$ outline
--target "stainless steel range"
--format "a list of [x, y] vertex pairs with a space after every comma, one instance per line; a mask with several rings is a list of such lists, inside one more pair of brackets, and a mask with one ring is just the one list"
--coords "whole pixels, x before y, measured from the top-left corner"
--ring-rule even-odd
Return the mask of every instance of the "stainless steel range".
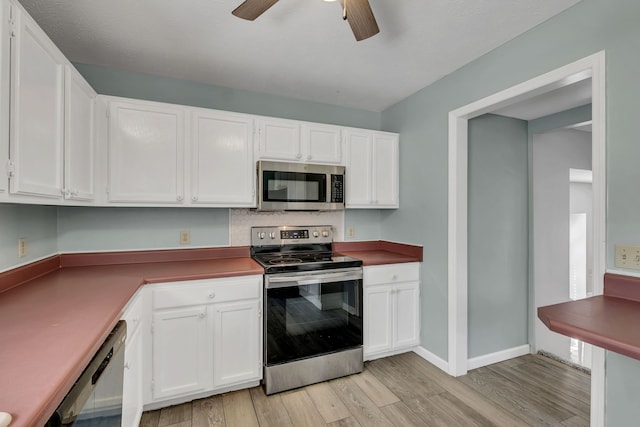
[[265, 268], [264, 317], [264, 375], [263, 384], [267, 395], [359, 372], [363, 370], [363, 349], [362, 261], [332, 252], [332, 226], [281, 226], [277, 227], [253, 227], [251, 252], [254, 259]]

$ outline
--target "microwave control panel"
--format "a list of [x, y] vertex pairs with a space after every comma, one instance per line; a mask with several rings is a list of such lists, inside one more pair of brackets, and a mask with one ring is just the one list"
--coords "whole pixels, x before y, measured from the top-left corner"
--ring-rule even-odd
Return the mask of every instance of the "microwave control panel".
[[344, 203], [344, 175], [331, 175], [331, 203]]

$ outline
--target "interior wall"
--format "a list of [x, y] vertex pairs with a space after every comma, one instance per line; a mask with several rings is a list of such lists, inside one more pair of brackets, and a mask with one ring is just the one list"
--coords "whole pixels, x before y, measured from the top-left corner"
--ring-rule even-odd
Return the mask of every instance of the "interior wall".
[[[134, 250], [200, 247], [212, 247], [229, 245], [229, 209], [169, 208], [84, 207], [59, 207], [57, 228], [58, 242], [58, 250], [62, 253], [99, 251]], [[180, 245], [180, 234], [181, 230], [189, 230], [192, 241], [187, 245]]]
[[470, 359], [528, 344], [527, 324], [528, 286], [528, 184], [527, 121], [488, 114], [469, 120], [468, 132], [468, 353]]
[[[47, 206], [0, 204], [0, 271], [52, 255], [57, 254], [57, 207]], [[18, 238], [24, 238], [26, 242], [27, 256], [23, 258], [18, 257]]]
[[164, 77], [113, 69], [94, 65], [75, 63], [76, 68], [99, 94], [124, 97], [237, 112], [275, 117], [380, 130], [380, 113], [369, 111], [288, 98], [278, 96], [211, 85]]
[[[381, 124], [385, 130], [400, 132], [402, 141], [400, 179], [403, 194], [412, 193], [410, 200], [401, 198], [400, 211], [382, 214], [382, 238], [394, 237], [401, 240], [412, 240], [425, 246], [422, 270], [422, 314], [421, 345], [440, 358], [448, 359], [447, 332], [447, 279], [448, 112], [602, 50], [606, 51], [607, 208], [607, 267], [613, 268], [614, 244], [619, 243], [640, 244], [640, 223], [637, 216], [640, 206], [636, 185], [640, 178], [640, 169], [637, 165], [640, 154], [640, 146], [637, 142], [637, 120], [632, 112], [640, 110], [640, 85], [636, 84], [640, 71], [640, 56], [636, 55], [640, 38], [640, 28], [637, 24], [640, 13], [640, 2], [633, 0], [583, 0], [574, 6], [382, 112]], [[616, 408], [628, 408], [629, 423], [637, 420], [635, 395], [628, 394], [618, 378], [607, 378], [606, 402], [616, 400]], [[640, 382], [640, 361], [634, 361], [638, 368], [631, 371], [628, 380]], [[607, 359], [607, 370], [620, 361]]]
[[[534, 135], [533, 140], [533, 265], [534, 291], [534, 307], [544, 306], [569, 301], [569, 233], [570, 191], [569, 168], [591, 170], [592, 159], [591, 152], [591, 133], [574, 130], [557, 130]], [[565, 360], [571, 360], [569, 337], [549, 331], [550, 330], [535, 316], [535, 330], [534, 349], [547, 351]]]

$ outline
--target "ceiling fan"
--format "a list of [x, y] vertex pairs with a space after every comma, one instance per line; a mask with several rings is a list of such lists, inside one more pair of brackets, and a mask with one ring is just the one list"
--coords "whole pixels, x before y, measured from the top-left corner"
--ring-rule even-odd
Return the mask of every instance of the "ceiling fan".
[[[378, 26], [370, 6], [368, 0], [339, 0], [343, 8], [343, 19], [348, 21], [357, 41], [363, 40], [373, 36], [379, 32]], [[235, 16], [244, 19], [253, 21], [268, 9], [275, 4], [278, 0], [246, 0], [231, 13]]]

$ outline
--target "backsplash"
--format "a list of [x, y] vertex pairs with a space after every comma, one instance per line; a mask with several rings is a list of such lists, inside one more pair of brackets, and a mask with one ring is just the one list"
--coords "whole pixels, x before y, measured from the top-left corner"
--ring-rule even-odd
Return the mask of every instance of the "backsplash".
[[333, 225], [334, 241], [344, 241], [344, 211], [312, 212], [295, 211], [279, 212], [260, 212], [248, 209], [230, 209], [230, 219], [229, 223], [230, 243], [233, 246], [250, 246], [250, 228], [253, 226], [285, 226], [322, 225]]

